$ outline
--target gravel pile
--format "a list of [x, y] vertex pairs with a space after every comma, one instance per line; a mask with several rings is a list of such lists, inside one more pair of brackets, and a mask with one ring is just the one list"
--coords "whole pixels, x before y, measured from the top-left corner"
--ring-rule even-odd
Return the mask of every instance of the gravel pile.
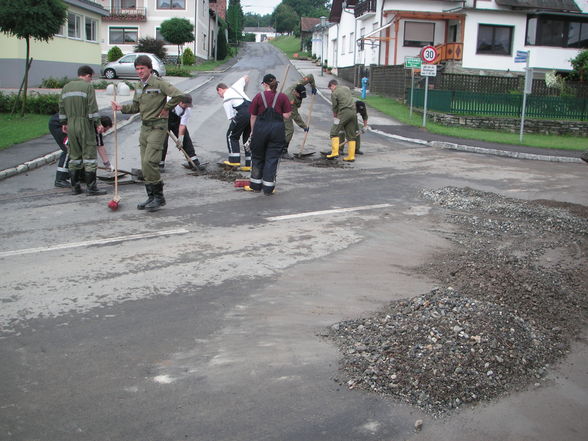
[[437, 256], [419, 270], [439, 280], [441, 287], [416, 298], [393, 302], [381, 312], [369, 317], [335, 324], [327, 332], [335, 342], [343, 354], [341, 365], [348, 388], [357, 387], [400, 398], [435, 415], [539, 383], [552, 363], [562, 358], [567, 353], [571, 341], [585, 325], [588, 308], [588, 207], [544, 201], [522, 201], [469, 189], [445, 188], [421, 193], [424, 198], [441, 207], [442, 220], [454, 226], [448, 238], [456, 244], [453, 249]]

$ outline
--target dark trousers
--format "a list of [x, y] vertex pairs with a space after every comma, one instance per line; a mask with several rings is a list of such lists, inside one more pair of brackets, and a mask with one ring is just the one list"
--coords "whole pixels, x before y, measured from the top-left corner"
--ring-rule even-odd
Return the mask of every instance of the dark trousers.
[[[183, 148], [184, 150], [190, 158], [194, 158], [196, 155], [193, 143], [190, 137], [188, 130], [185, 131], [183, 142]], [[163, 162], [165, 161], [168, 149], [169, 135], [166, 135], [162, 153], [162, 157], [161, 161]], [[169, 128], [174, 134], [177, 138], [179, 135], [179, 124], [177, 125], [168, 125]]]
[[285, 145], [285, 127], [283, 121], [265, 121], [257, 119], [251, 141], [252, 161], [252, 166], [250, 182], [250, 187], [257, 192], [262, 190], [267, 194], [272, 194], [276, 184], [277, 170], [282, 151]]
[[[228, 152], [228, 160], [232, 163], [240, 163], [240, 140], [241, 138], [244, 145], [249, 138], [251, 132], [250, 123], [250, 115], [246, 106], [243, 105], [236, 108], [237, 112], [236, 116], [231, 121], [226, 135]], [[251, 159], [251, 153], [245, 150], [245, 165], [249, 167]]]

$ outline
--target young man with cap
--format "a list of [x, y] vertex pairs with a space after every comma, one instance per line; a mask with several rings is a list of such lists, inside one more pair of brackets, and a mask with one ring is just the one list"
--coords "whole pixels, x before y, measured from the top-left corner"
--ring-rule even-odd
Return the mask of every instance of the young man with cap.
[[266, 74], [263, 78], [262, 85], [265, 90], [257, 94], [253, 100], [249, 109], [251, 116], [251, 125], [252, 131], [251, 138], [252, 166], [249, 186], [243, 188], [248, 191], [262, 192], [266, 195], [272, 195], [275, 189], [278, 163], [285, 144], [285, 130], [284, 119], [288, 119], [291, 114], [291, 105], [286, 95], [277, 91], [278, 82], [273, 74]]
[[229, 87], [224, 83], [219, 83], [216, 87], [217, 94], [223, 99], [223, 105], [227, 118], [230, 122], [226, 136], [228, 152], [228, 160], [224, 161], [224, 164], [235, 167], [239, 167], [241, 163], [240, 156], [240, 146], [239, 141], [242, 137], [244, 148], [245, 164], [240, 170], [247, 171], [251, 171], [251, 152], [248, 146], [248, 142], [251, 132], [249, 108], [251, 101], [245, 93], [245, 88], [250, 78], [246, 74]]
[[300, 115], [298, 111], [304, 98], [306, 98], [306, 87], [299, 83], [292, 86], [285, 92], [290, 102], [292, 109], [291, 117], [285, 120], [285, 139], [286, 143], [282, 155], [282, 159], [292, 159], [293, 157], [288, 152], [288, 148], [294, 132], [294, 122], [306, 132], [308, 132], [309, 128]]
[[[188, 94], [180, 97], [180, 103], [170, 111], [168, 122], [168, 129], [172, 131], [178, 140], [178, 148], [181, 146], [197, 168], [201, 165], [195, 151], [194, 146], [187, 129], [187, 125], [191, 116], [192, 100], [192, 96]], [[168, 148], [169, 135], [166, 135], [164, 146], [163, 145], [162, 159], [159, 164], [160, 171], [164, 169], [165, 161]], [[192, 169], [190, 161], [182, 164], [185, 168]]]
[[[152, 74], [152, 61], [148, 56], [143, 55], [136, 57], [134, 65], [141, 82], [135, 90], [132, 104], [121, 105], [113, 101], [111, 105], [113, 110], [125, 113], [141, 113], [142, 126], [139, 139], [142, 171], [144, 176], [146, 190], [148, 197], [146, 201], [137, 205], [138, 210], [156, 211], [166, 204], [163, 192], [163, 182], [160, 175], [159, 164], [162, 157], [162, 151], [168, 125], [169, 111], [179, 104], [182, 92], [166, 81]], [[172, 97], [168, 102], [167, 97]]]

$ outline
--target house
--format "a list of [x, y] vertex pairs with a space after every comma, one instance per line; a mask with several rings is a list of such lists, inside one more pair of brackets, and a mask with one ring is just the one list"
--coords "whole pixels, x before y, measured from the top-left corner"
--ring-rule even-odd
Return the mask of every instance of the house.
[[274, 38], [278, 35], [273, 27], [243, 27], [243, 34], [255, 34], [255, 42], [262, 42]]
[[[194, 34], [196, 38], [194, 42], [185, 44], [181, 49], [190, 48], [198, 58], [205, 60], [214, 59], [217, 30], [215, 11], [212, 15], [208, 0], [98, 0], [109, 13], [103, 20], [100, 44], [104, 55], [113, 47], [118, 46], [124, 54], [132, 52], [139, 39], [149, 37], [163, 40], [160, 31], [161, 23], [171, 18], [187, 18], [194, 26]], [[177, 54], [177, 46], [169, 44], [165, 46], [168, 54], [172, 56]], [[225, 0], [218, 0], [218, 3], [213, 3], [215, 8], [227, 3]]]
[[309, 49], [308, 45], [311, 43], [313, 30], [315, 26], [320, 24], [320, 18], [308, 17], [301, 17], [300, 22], [300, 50], [305, 51]]
[[405, 57], [419, 56], [421, 49], [426, 46], [435, 46], [439, 55], [434, 63], [443, 63], [447, 72], [490, 73], [523, 72], [525, 63], [515, 63], [514, 56], [517, 51], [529, 51], [530, 67], [562, 71], [571, 70], [570, 59], [575, 57], [581, 49], [588, 48], [588, 2], [584, 0], [467, 0], [456, 1], [452, 0], [333, 0], [329, 21], [336, 24], [328, 32], [328, 64], [337, 67], [346, 67], [358, 64], [397, 65], [403, 64]]
[[[40, 85], [43, 79], [68, 77], [74, 79], [77, 75], [77, 70], [80, 65], [89, 65], [99, 74], [101, 63], [100, 36], [100, 26], [102, 18], [109, 14], [99, 3], [87, 0], [63, 0], [67, 7], [67, 20], [55, 37], [47, 42], [31, 40], [30, 49], [30, 56], [34, 59], [29, 72], [29, 86], [35, 87]], [[19, 88], [24, 75], [26, 52], [26, 41], [0, 32], [1, 61], [2, 67], [0, 71], [0, 88]]]

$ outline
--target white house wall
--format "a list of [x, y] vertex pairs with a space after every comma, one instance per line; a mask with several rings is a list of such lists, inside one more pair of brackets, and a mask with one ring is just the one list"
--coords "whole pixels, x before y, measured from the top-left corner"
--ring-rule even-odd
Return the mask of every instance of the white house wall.
[[[156, 0], [145, 0], [146, 18], [146, 22], [134, 21], [115, 22], [105, 21], [102, 22], [101, 36], [101, 47], [104, 55], [114, 46], [118, 46], [124, 54], [132, 53], [136, 44], [109, 44], [109, 32], [110, 28], [130, 27], [134, 28], [138, 28], [138, 39], [148, 37], [155, 38], [157, 29], [160, 28], [162, 22], [171, 18], [186, 18], [194, 25], [195, 23], [194, 33], [197, 41], [181, 46], [181, 51], [188, 47], [199, 57], [203, 59], [208, 59], [209, 55], [210, 43], [209, 34], [215, 30], [209, 27], [209, 0], [186, 0], [186, 9], [182, 10], [164, 10], [156, 8]], [[168, 55], [177, 55], [177, 45], [164, 45]], [[106, 9], [110, 10], [111, 0], [100, 0], [99, 3], [103, 5]], [[195, 7], [198, 6], [198, 14], [196, 14]]]

